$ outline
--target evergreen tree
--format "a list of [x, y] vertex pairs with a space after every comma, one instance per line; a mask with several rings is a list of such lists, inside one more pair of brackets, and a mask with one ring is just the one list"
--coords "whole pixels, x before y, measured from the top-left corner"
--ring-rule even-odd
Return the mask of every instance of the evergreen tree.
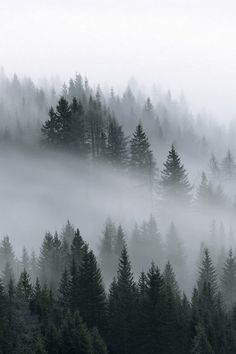
[[232, 308], [236, 301], [236, 261], [234, 256], [233, 255], [232, 249], [230, 249], [229, 253], [224, 265], [222, 278], [221, 281], [221, 287], [225, 303], [230, 308]]
[[132, 274], [131, 267], [126, 248], [124, 248], [122, 252], [119, 264], [117, 276], [117, 281], [112, 284], [109, 295], [109, 318], [110, 326], [109, 330], [110, 336], [110, 345], [113, 353], [119, 353], [130, 354], [135, 352], [135, 339], [136, 317], [136, 303], [137, 293]]
[[115, 272], [114, 255], [114, 240], [116, 239], [117, 231], [116, 233], [116, 228], [114, 224], [110, 218], [108, 218], [105, 224], [105, 229], [103, 233], [103, 236], [100, 243], [99, 250], [99, 256], [102, 273], [104, 278], [105, 284], [109, 284], [114, 276]]
[[71, 148], [77, 150], [80, 155], [81, 156], [85, 156], [89, 151], [89, 146], [86, 128], [85, 123], [84, 111], [82, 105], [80, 101], [78, 102], [75, 97], [74, 97], [71, 105], [70, 106], [72, 114], [71, 117], [71, 131], [70, 144]]
[[70, 296], [71, 292], [70, 285], [70, 275], [66, 267], [62, 275], [60, 283], [58, 293], [59, 291], [59, 302], [64, 309], [69, 309], [70, 305]]
[[93, 349], [92, 353], [95, 354], [106, 354], [108, 353], [106, 344], [105, 343], [101, 337], [97, 328], [93, 328], [91, 335], [92, 335], [92, 345]]
[[12, 245], [11, 244], [8, 236], [5, 236], [2, 241], [0, 245], [0, 269], [3, 271], [7, 262], [8, 262], [10, 266], [14, 269], [15, 263], [15, 256]]
[[231, 178], [235, 176], [236, 167], [233, 156], [232, 155], [230, 150], [228, 150], [226, 155], [222, 162], [222, 169], [224, 174], [226, 178]]
[[219, 178], [221, 172], [220, 169], [219, 164], [214, 154], [212, 154], [208, 165], [209, 167], [210, 173], [213, 178]]
[[192, 189], [188, 180], [188, 176], [179, 156], [176, 151], [174, 145], [172, 145], [170, 150], [166, 161], [164, 164], [164, 168], [161, 174], [161, 180], [160, 184], [162, 197], [166, 200], [172, 200], [176, 202], [189, 202], [191, 198], [190, 191]]
[[172, 293], [177, 296], [180, 296], [180, 290], [178, 284], [178, 283], [176, 280], [175, 274], [173, 269], [169, 261], [168, 261], [165, 267], [163, 274], [164, 286], [165, 286], [171, 289]]
[[121, 225], [119, 225], [117, 230], [116, 235], [114, 242], [114, 253], [117, 258], [117, 260], [119, 260], [121, 255], [122, 250], [123, 250], [126, 245], [126, 237]]
[[70, 142], [72, 129], [72, 120], [71, 118], [72, 114], [70, 106], [67, 100], [63, 97], [61, 97], [56, 108], [56, 112], [51, 108], [49, 112], [49, 120], [46, 121], [42, 128], [42, 132], [46, 139], [46, 142], [49, 142], [50, 144], [57, 145], [64, 147], [68, 146]]
[[124, 166], [126, 164], [127, 160], [127, 139], [125, 136], [121, 125], [119, 125], [117, 121], [114, 117], [109, 119], [108, 124], [107, 145], [107, 157], [111, 164], [115, 165], [116, 164], [120, 166]]
[[29, 301], [32, 295], [32, 290], [33, 292], [32, 286], [30, 282], [30, 278], [28, 273], [27, 273], [25, 269], [21, 274], [17, 284], [16, 291], [18, 296], [22, 298], [27, 301]]
[[167, 261], [169, 261], [173, 266], [175, 270], [178, 280], [181, 284], [186, 283], [186, 272], [183, 274], [185, 266], [185, 257], [186, 259], [184, 248], [179, 236], [177, 229], [174, 223], [172, 222], [166, 237], [166, 255]]
[[212, 293], [212, 295], [215, 295], [217, 288], [217, 276], [216, 271], [213, 265], [208, 249], [206, 248], [204, 251], [204, 253], [201, 266], [200, 265], [199, 273], [198, 286], [200, 291], [203, 290], [204, 286], [206, 286]]
[[21, 262], [23, 270], [25, 269], [28, 273], [29, 272], [30, 266], [30, 260], [29, 256], [25, 247], [24, 246], [22, 253], [22, 258]]
[[129, 165], [131, 173], [136, 177], [146, 180], [151, 186], [153, 183], [155, 172], [155, 163], [152, 151], [150, 148], [150, 144], [147, 136], [142, 127], [141, 122], [137, 126], [132, 138], [130, 142], [130, 160]]
[[72, 258], [75, 263], [75, 266], [77, 270], [78, 270], [84, 255], [85, 251], [86, 245], [80, 233], [79, 229], [77, 229], [74, 235], [74, 237], [71, 246], [71, 252]]
[[214, 352], [207, 338], [204, 328], [200, 323], [197, 327], [197, 333], [193, 340], [193, 342], [191, 350], [191, 354], [214, 354]]
[[71, 245], [75, 235], [75, 229], [73, 225], [71, 224], [69, 220], [67, 220], [67, 222], [65, 226], [63, 228], [60, 237], [61, 235], [62, 240], [65, 240], [68, 244], [70, 247]]
[[84, 354], [92, 354], [92, 345], [91, 336], [86, 326], [83, 322], [78, 312], [76, 312], [73, 316], [68, 312], [65, 317], [59, 332], [60, 343], [60, 347], [59, 352], [63, 354], [72, 353], [70, 354], [75, 354], [79, 353]]
[[212, 204], [213, 200], [213, 192], [211, 183], [209, 183], [205, 173], [203, 171], [202, 175], [201, 182], [198, 188], [197, 193], [196, 201], [199, 206], [202, 207], [206, 207]]
[[100, 331], [104, 331], [106, 324], [106, 299], [104, 287], [103, 288], [101, 273], [97, 265], [96, 259], [92, 251], [86, 250], [85, 254], [79, 268], [78, 278], [79, 290], [78, 294], [79, 310], [82, 317], [86, 323], [89, 328], [97, 327]]

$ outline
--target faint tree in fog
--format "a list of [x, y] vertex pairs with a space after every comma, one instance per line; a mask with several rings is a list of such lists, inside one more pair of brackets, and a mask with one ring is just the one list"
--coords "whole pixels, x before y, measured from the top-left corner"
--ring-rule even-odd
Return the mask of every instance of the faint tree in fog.
[[174, 145], [172, 145], [170, 150], [166, 161], [164, 164], [164, 168], [161, 174], [161, 178], [160, 185], [162, 198], [166, 200], [172, 200], [176, 202], [190, 202], [191, 198], [190, 192], [192, 188], [188, 180], [188, 176], [179, 156], [176, 151]]

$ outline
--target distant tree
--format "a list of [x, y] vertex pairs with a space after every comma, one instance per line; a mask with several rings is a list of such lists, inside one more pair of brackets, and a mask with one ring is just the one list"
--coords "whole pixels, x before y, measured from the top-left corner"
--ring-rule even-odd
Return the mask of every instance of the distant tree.
[[204, 291], [203, 290], [205, 286], [210, 292], [212, 296], [216, 296], [217, 286], [218, 288], [217, 281], [217, 276], [215, 268], [213, 265], [208, 249], [206, 248], [204, 251], [202, 262], [200, 267], [199, 272], [198, 286], [200, 291]]
[[33, 290], [32, 287], [29, 274], [28, 274], [25, 269], [21, 274], [17, 284], [16, 291], [18, 296], [23, 298], [24, 300], [29, 301], [32, 295]]
[[63, 308], [68, 310], [70, 307], [70, 297], [71, 293], [70, 284], [70, 274], [66, 268], [65, 268], [60, 281], [58, 292], [58, 296], [59, 302], [60, 304]]
[[185, 264], [185, 252], [176, 227], [173, 221], [170, 225], [170, 227], [166, 237], [166, 256], [167, 260], [171, 263], [178, 272], [182, 271]]
[[0, 247], [0, 269], [3, 271], [7, 262], [8, 262], [11, 267], [14, 268], [15, 264], [15, 256], [12, 245], [11, 244], [8, 236], [5, 236], [1, 242]]
[[173, 269], [169, 261], [168, 261], [165, 267], [163, 274], [164, 286], [165, 286], [171, 289], [172, 293], [177, 296], [180, 296], [180, 289], [176, 280], [175, 274]]
[[125, 136], [121, 125], [119, 125], [117, 121], [114, 117], [109, 119], [108, 124], [107, 145], [107, 157], [111, 164], [116, 164], [122, 166], [124, 166], [127, 162], [128, 153], [127, 150], [127, 139]]
[[146, 180], [152, 186], [155, 174], [155, 163], [152, 150], [150, 148], [150, 144], [145, 132], [144, 132], [141, 122], [137, 126], [132, 138], [130, 142], [130, 160], [129, 164], [130, 170], [133, 175], [137, 177]]
[[67, 100], [63, 97], [61, 97], [56, 108], [56, 112], [51, 108], [49, 112], [49, 119], [43, 124], [42, 128], [42, 132], [45, 137], [46, 141], [50, 144], [65, 147], [70, 143], [71, 135], [71, 127], [72, 123], [71, 118], [72, 114], [70, 106]]
[[79, 229], [77, 229], [74, 235], [74, 237], [71, 246], [71, 251], [72, 259], [74, 262], [77, 270], [78, 270], [83, 258], [85, 252], [86, 246], [86, 245], [80, 233]]
[[214, 178], [218, 178], [219, 177], [221, 172], [220, 169], [219, 164], [214, 154], [212, 154], [208, 164], [211, 176]]
[[235, 176], [236, 168], [235, 162], [230, 150], [228, 150], [226, 155], [222, 162], [222, 169], [224, 174], [226, 178], [231, 178]]
[[161, 178], [160, 185], [162, 198], [166, 200], [172, 200], [176, 202], [181, 202], [189, 203], [191, 199], [190, 192], [192, 188], [188, 180], [188, 176], [185, 169], [183, 164], [181, 164], [181, 160], [175, 149], [173, 144], [170, 150], [166, 161], [164, 164], [164, 168], [161, 174]]
[[205, 172], [202, 173], [201, 182], [197, 190], [196, 202], [199, 206], [200, 207], [206, 207], [210, 205], [212, 205], [213, 199], [213, 193], [212, 186], [210, 182], [209, 183], [206, 175]]
[[113, 242], [114, 244], [114, 248], [113, 246], [114, 252], [114, 256], [116, 257], [117, 263], [117, 267], [118, 265], [118, 261], [120, 258], [122, 251], [126, 245], [126, 236], [121, 225], [119, 225], [117, 230], [116, 235]]
[[30, 259], [27, 251], [25, 247], [24, 246], [22, 253], [22, 258], [21, 262], [23, 271], [24, 269], [28, 272], [29, 272], [30, 266]]
[[109, 284], [114, 276], [115, 274], [116, 268], [114, 250], [114, 242], [116, 239], [117, 233], [116, 228], [114, 224], [110, 218], [108, 218], [105, 225], [105, 228], [103, 232], [103, 236], [100, 242], [99, 251], [99, 257], [101, 268], [103, 275], [105, 283], [105, 284]]
[[230, 249], [230, 250], [223, 269], [223, 274], [221, 280], [221, 287], [223, 295], [224, 300], [226, 304], [229, 308], [232, 308], [236, 301], [236, 261], [234, 256], [233, 255], [232, 249]]
[[89, 151], [90, 146], [89, 145], [85, 122], [85, 116], [84, 111], [82, 105], [80, 101], [78, 102], [74, 96], [71, 106], [70, 104], [71, 112], [71, 124], [70, 131], [71, 129], [69, 145], [71, 146], [71, 148], [78, 152], [80, 156], [84, 157]]

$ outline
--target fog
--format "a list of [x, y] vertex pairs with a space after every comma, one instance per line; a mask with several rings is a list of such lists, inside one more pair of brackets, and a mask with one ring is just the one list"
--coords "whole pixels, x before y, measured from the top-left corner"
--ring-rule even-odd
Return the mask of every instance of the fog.
[[93, 1], [18, 1], [10, 1], [0, 3], [0, 51], [1, 63], [8, 74], [30, 75], [36, 80], [46, 77], [58, 76], [65, 81], [77, 72], [81, 72], [91, 78], [93, 84], [112, 85], [119, 90], [124, 88], [129, 77], [134, 76], [148, 91], [154, 83], [166, 90], [170, 89], [177, 98], [183, 91], [194, 113], [204, 111], [214, 118], [222, 122], [229, 122], [235, 115], [235, 95], [236, 87], [235, 68], [236, 58], [235, 43], [236, 25], [232, 15], [235, 9], [235, 3], [229, 0], [226, 7], [222, 1], [156, 1], [123, 1], [117, 2], [103, 0], [99, 2]]
[[75, 226], [79, 227], [86, 240], [96, 249], [107, 217], [111, 216], [116, 222], [125, 224], [127, 230], [131, 229], [136, 221], [150, 216], [151, 206], [144, 194], [139, 184], [134, 184], [126, 177], [113, 172], [106, 167], [91, 167], [74, 157], [60, 155], [56, 153], [20, 152], [5, 150], [0, 153], [0, 163], [4, 167], [1, 174], [1, 196], [0, 207], [1, 221], [0, 232], [1, 236], [9, 235], [18, 255], [21, 255], [23, 245], [29, 249], [33, 249], [38, 253], [43, 238], [46, 231], [60, 231], [69, 219]]

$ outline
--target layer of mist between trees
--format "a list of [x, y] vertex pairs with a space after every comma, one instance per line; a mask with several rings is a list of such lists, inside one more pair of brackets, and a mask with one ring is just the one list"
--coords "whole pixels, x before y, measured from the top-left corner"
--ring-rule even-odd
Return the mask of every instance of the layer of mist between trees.
[[[220, 128], [216, 123], [210, 123], [201, 118], [194, 119], [184, 101], [174, 101], [169, 94], [154, 93], [152, 100], [139, 91], [133, 84], [121, 96], [112, 91], [108, 95], [103, 93], [100, 87], [94, 89], [90, 87], [87, 80], [78, 75], [57, 94], [50, 85], [45, 89], [39, 89], [29, 78], [21, 81], [15, 76], [12, 81], [2, 72], [0, 82], [2, 98], [1, 109], [2, 127], [0, 159], [2, 164], [0, 209], [2, 217], [0, 231], [2, 235], [9, 234], [19, 256], [23, 244], [38, 251], [42, 233], [48, 230], [55, 229], [67, 219], [80, 226], [86, 238], [90, 242], [96, 253], [99, 253], [99, 241], [104, 222], [109, 215], [115, 223], [123, 226], [128, 239], [132, 241], [133, 229], [136, 222], [139, 226], [153, 214], [165, 244], [172, 221], [177, 229], [185, 250], [184, 257], [190, 273], [189, 279], [194, 279], [196, 259], [201, 242], [208, 242], [210, 226], [215, 219], [217, 225], [223, 225], [213, 242], [219, 249], [234, 247], [235, 211], [235, 181], [236, 172], [234, 156], [229, 147], [234, 151], [234, 144], [229, 132]], [[161, 256], [166, 251], [157, 244], [149, 248], [161, 268], [162, 264]], [[137, 270], [145, 267], [150, 255], [148, 251], [144, 258], [141, 257]], [[180, 252], [177, 247], [176, 256]], [[147, 231], [145, 238], [150, 236]], [[14, 105], [10, 105], [12, 98]]]

